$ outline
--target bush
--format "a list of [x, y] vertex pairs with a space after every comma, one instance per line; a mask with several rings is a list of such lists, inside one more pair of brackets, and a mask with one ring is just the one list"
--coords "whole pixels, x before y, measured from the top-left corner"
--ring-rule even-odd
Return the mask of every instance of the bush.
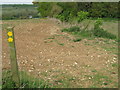
[[100, 27], [103, 23], [102, 19], [101, 18], [97, 18], [99, 19], [95, 22], [94, 26], [93, 35], [97, 37], [99, 37], [111, 39], [116, 39], [116, 36], [115, 35], [108, 32], [101, 28]]
[[62, 22], [65, 21], [65, 17], [61, 15], [56, 15], [55, 17], [61, 20]]
[[103, 23], [103, 22], [102, 18], [98, 18], [96, 22], [94, 24], [94, 29], [99, 28], [100, 28], [100, 27]]
[[80, 22], [87, 18], [87, 16], [90, 14], [87, 12], [81, 11], [77, 13], [78, 17], [77, 15], [78, 19], [78, 22]]
[[[60, 31], [65, 32], [69, 32], [74, 35], [82, 38], [86, 38], [95, 37], [99, 37], [111, 39], [116, 39], [117, 37], [117, 36], [104, 30], [105, 29], [100, 28], [100, 25], [102, 25], [102, 22], [101, 21], [96, 21], [95, 24], [94, 28], [95, 26], [94, 30], [82, 30], [78, 27], [76, 26], [68, 28], [66, 28]], [[80, 41], [76, 39], [77, 40], [73, 40], [75, 41], [73, 42]]]
[[111, 39], [116, 39], [116, 36], [115, 35], [108, 32], [103, 29], [99, 28], [97, 28], [93, 30], [93, 35], [97, 37], [99, 37]]

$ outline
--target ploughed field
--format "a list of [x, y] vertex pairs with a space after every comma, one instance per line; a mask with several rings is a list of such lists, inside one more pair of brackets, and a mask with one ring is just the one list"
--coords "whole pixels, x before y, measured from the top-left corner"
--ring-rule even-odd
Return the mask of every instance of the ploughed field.
[[[2, 42], [3, 48], [3, 70], [10, 69], [9, 49], [7, 40], [6, 27], [10, 25], [14, 25], [16, 27], [14, 28], [15, 36], [16, 50], [18, 63], [20, 71], [24, 71], [33, 76], [41, 79], [41, 78], [50, 83], [51, 83], [51, 86], [58, 87], [84, 87], [82, 88], [108, 87], [110, 88], [117, 87], [118, 81], [118, 67], [117, 62], [118, 64], [117, 47], [117, 42], [114, 40], [100, 38], [90, 39], [92, 40], [87, 39], [83, 39], [78, 42], [73, 42], [74, 36], [71, 35], [67, 33], [61, 31], [62, 28], [69, 27], [69, 25], [64, 23], [64, 24], [52, 19], [32, 19], [30, 20], [19, 20], [3, 21], [3, 44]], [[107, 23], [106, 22], [103, 26], [107, 28]], [[115, 27], [116, 23], [115, 22], [111, 22]], [[109, 24], [108, 30], [110, 27], [114, 28], [111, 23], [111, 27]]]

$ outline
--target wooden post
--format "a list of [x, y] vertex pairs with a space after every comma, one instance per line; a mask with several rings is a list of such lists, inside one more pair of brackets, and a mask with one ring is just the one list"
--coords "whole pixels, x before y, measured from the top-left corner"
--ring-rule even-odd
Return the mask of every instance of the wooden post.
[[15, 83], [17, 88], [20, 86], [20, 80], [19, 76], [18, 67], [16, 55], [15, 41], [14, 36], [14, 30], [13, 32], [14, 27], [8, 27], [7, 30], [8, 41], [10, 50], [10, 56], [11, 62], [11, 66], [12, 78]]

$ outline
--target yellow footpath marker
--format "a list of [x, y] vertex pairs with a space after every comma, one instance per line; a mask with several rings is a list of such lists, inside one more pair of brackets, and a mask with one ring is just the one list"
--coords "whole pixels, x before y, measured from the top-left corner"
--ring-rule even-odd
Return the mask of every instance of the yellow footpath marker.
[[13, 33], [12, 32], [8, 32], [7, 35], [9, 36], [13, 36]]
[[18, 65], [16, 55], [15, 41], [14, 38], [14, 30], [13, 32], [14, 27], [8, 27], [7, 30], [8, 41], [10, 50], [10, 56], [11, 62], [11, 66], [12, 78], [15, 83], [17, 88], [20, 86], [20, 81], [18, 69]]
[[8, 38], [8, 42], [13, 42], [13, 38]]

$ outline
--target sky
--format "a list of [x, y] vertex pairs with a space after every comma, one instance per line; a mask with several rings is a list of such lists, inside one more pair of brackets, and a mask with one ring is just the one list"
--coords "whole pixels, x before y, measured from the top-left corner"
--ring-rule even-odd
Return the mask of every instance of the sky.
[[32, 1], [34, 0], [0, 0], [0, 4], [32, 4]]
[[[34, 0], [0, 0], [0, 4], [32, 4], [32, 1], [34, 1]], [[102, 1], [109, 1], [110, 2], [110, 1], [114, 1], [115, 2], [115, 1], [119, 1], [119, 0], [102, 0]], [[88, 2], [89, 0], [75, 0], [75, 1], [87, 1]], [[101, 1], [101, 0], [90, 0], [90, 1]], [[47, 0], [47, 1], [55, 1], [55, 0]], [[66, 1], [73, 1], [73, 0], [66, 0]], [[44, 0], [40, 0], [40, 1], [44, 1]], [[39, 0], [36, 0], [36, 1], [39, 1]], [[60, 1], [60, 0], [57, 0], [57, 1]], [[64, 1], [64, 0], [61, 0], [61, 1]], [[46, 0], [45, 0], [46, 1]]]

